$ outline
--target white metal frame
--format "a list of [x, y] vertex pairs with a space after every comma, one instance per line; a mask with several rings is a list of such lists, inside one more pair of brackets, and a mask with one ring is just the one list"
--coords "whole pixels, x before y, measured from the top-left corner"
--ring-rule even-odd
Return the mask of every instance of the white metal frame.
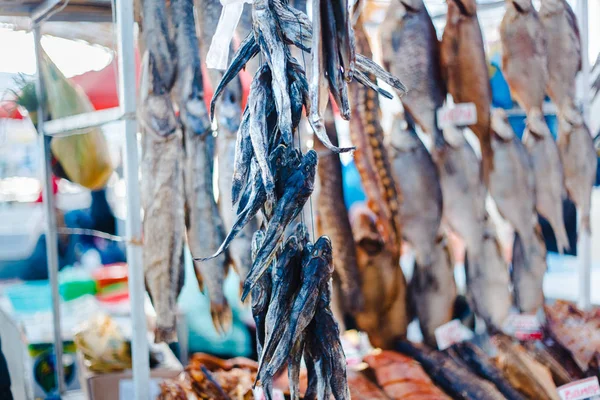
[[[142, 259], [142, 230], [140, 194], [138, 173], [137, 132], [135, 117], [136, 107], [136, 90], [133, 0], [116, 0], [116, 18], [118, 37], [117, 45], [119, 80], [119, 108], [93, 112], [46, 122], [47, 114], [44, 101], [40, 101], [38, 113], [38, 130], [44, 157], [43, 169], [44, 179], [43, 185], [44, 207], [46, 218], [46, 241], [48, 270], [52, 294], [52, 300], [54, 331], [54, 346], [57, 362], [56, 374], [59, 396], [65, 394], [65, 384], [62, 364], [63, 344], [61, 334], [60, 306], [58, 280], [57, 232], [55, 202], [52, 185], [50, 142], [52, 136], [62, 136], [75, 134], [75, 130], [96, 126], [115, 121], [122, 121], [125, 135], [125, 145], [124, 172], [127, 189], [127, 214], [126, 225], [129, 297], [131, 303], [133, 376], [136, 400], [148, 400], [150, 377], [148, 342], [144, 304], [145, 294]], [[46, 17], [61, 4], [61, 0], [46, 0], [31, 13], [33, 27], [37, 67], [36, 91], [39, 99], [43, 99], [45, 92], [43, 77], [39, 69], [42, 54], [40, 26]]]

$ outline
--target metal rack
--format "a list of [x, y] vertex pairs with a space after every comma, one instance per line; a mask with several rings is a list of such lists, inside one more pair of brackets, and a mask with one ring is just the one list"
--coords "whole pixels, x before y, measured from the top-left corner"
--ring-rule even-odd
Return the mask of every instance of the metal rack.
[[[52, 297], [52, 304], [54, 324], [54, 347], [58, 366], [56, 370], [59, 396], [65, 394], [64, 374], [61, 362], [63, 352], [58, 283], [57, 233], [55, 203], [52, 187], [50, 161], [50, 141], [52, 136], [76, 134], [76, 130], [105, 124], [120, 120], [125, 133], [124, 172], [127, 188], [127, 256], [129, 272], [129, 294], [131, 301], [133, 376], [136, 400], [148, 400], [150, 377], [146, 320], [144, 310], [144, 298], [145, 294], [141, 250], [141, 211], [138, 171], [137, 136], [135, 114], [136, 108], [134, 46], [134, 23], [133, 0], [115, 0], [118, 38], [119, 108], [88, 113], [46, 122], [47, 111], [42, 100], [38, 112], [38, 128], [40, 145], [44, 155], [43, 172], [44, 178], [43, 191], [46, 220], [46, 236], [47, 258]], [[112, 16], [110, 10], [111, 0], [70, 0], [60, 0], [6, 1], [0, 0], [3, 15], [27, 16], [31, 19], [34, 36], [36, 59], [38, 67], [36, 87], [39, 100], [43, 99], [45, 91], [43, 78], [39, 71], [41, 56], [41, 24], [50, 17], [64, 21], [110, 21]], [[580, 305], [586, 309], [590, 304], [590, 290], [591, 246], [589, 236], [585, 233], [582, 237], [582, 247], [579, 277]], [[578, 0], [583, 59], [582, 80], [589, 83], [587, 0]], [[589, 120], [589, 94], [585, 89], [582, 99], [584, 106], [584, 119]], [[492, 7], [500, 6], [503, 2], [499, 1], [488, 5]], [[65, 9], [55, 15], [51, 14], [64, 5]]]
[[145, 293], [141, 249], [142, 235], [140, 193], [138, 173], [137, 134], [135, 115], [136, 109], [136, 87], [134, 51], [134, 13], [133, 0], [115, 0], [117, 38], [119, 108], [93, 112], [46, 122], [45, 89], [43, 77], [39, 70], [42, 55], [41, 38], [41, 25], [48, 19], [67, 21], [112, 21], [111, 0], [36, 0], [30, 1], [0, 1], [3, 14], [30, 17], [34, 38], [37, 68], [36, 92], [39, 99], [38, 128], [40, 146], [43, 150], [43, 193], [46, 222], [46, 241], [48, 270], [51, 289], [54, 330], [54, 349], [56, 357], [56, 374], [59, 396], [65, 396], [65, 383], [62, 365], [63, 345], [61, 330], [60, 303], [58, 280], [57, 232], [55, 202], [52, 185], [50, 141], [53, 136], [65, 136], [77, 134], [77, 130], [101, 125], [120, 120], [125, 134], [124, 173], [127, 189], [127, 217], [126, 221], [127, 255], [129, 274], [129, 295], [131, 303], [133, 376], [136, 400], [148, 400], [150, 377], [147, 330], [144, 308]]

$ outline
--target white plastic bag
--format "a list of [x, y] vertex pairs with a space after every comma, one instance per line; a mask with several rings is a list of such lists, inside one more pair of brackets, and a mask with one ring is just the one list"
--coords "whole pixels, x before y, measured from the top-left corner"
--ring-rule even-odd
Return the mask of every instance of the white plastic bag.
[[209, 49], [207, 53], [206, 63], [208, 68], [221, 70], [225, 70], [228, 65], [228, 58], [232, 39], [242, 14], [245, 2], [251, 4], [253, 0], [220, 0], [223, 6], [218, 24]]

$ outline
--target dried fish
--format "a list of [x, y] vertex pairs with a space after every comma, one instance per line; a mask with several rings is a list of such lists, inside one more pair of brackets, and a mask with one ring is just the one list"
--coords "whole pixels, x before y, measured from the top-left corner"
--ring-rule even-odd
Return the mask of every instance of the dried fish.
[[249, 291], [258, 279], [264, 273], [266, 268], [275, 255], [276, 247], [282, 239], [285, 228], [299, 213], [311, 194], [313, 189], [317, 160], [317, 154], [312, 149], [303, 156], [301, 168], [295, 171], [289, 178], [285, 187], [285, 191], [280, 197], [274, 209], [272, 217], [267, 226], [265, 243], [260, 250], [244, 285], [242, 296], [242, 302], [249, 293]]
[[395, 352], [389, 351], [384, 351], [378, 354], [372, 354], [365, 357], [365, 361], [374, 371], [377, 382], [384, 390], [387, 395], [393, 399], [413, 399], [446, 400], [450, 398], [438, 388], [433, 383], [418, 362], [411, 358]]
[[[379, 103], [376, 92], [370, 90], [365, 86], [354, 84], [350, 86], [353, 107], [355, 107], [355, 119], [350, 126], [350, 133], [352, 141], [358, 147], [355, 155], [356, 163], [367, 195], [369, 206], [378, 217], [377, 223], [386, 242], [398, 257], [400, 253], [401, 230], [400, 213], [401, 195], [395, 182], [387, 150], [384, 145], [383, 130], [379, 122], [380, 116]], [[355, 29], [357, 46], [363, 53], [370, 55], [371, 50], [360, 18]]]
[[[422, 0], [403, 0], [391, 2], [383, 22], [380, 28], [381, 43], [385, 51], [382, 52], [383, 60], [383, 66], [394, 75], [402, 79], [409, 90], [401, 99], [403, 105], [406, 111], [425, 133], [431, 135], [437, 148], [442, 148], [444, 144], [442, 134], [437, 125], [436, 111], [443, 105], [446, 95], [446, 89], [442, 75], [440, 53], [440, 45], [431, 19]], [[360, 59], [357, 55], [357, 63], [360, 67]]]
[[421, 265], [415, 262], [413, 277], [410, 283], [409, 289], [411, 304], [419, 321], [420, 328], [423, 334], [425, 343], [431, 346], [437, 346], [435, 330], [442, 325], [452, 320], [455, 300], [457, 295], [456, 284], [454, 278], [454, 263], [445, 236], [439, 236], [432, 253], [431, 264]]
[[534, 242], [534, 228], [537, 223], [537, 214], [535, 210], [535, 178], [531, 159], [521, 140], [515, 135], [504, 111], [497, 109], [492, 112], [492, 144], [495, 168], [492, 172], [488, 186], [490, 194], [503, 218], [508, 221], [523, 242], [525, 253], [526, 258]]
[[141, 120], [142, 126], [142, 156], [141, 165], [142, 171], [141, 192], [144, 211], [143, 229], [144, 237], [143, 256], [144, 273], [147, 289], [157, 314], [155, 341], [176, 342], [176, 316], [177, 299], [184, 282], [183, 251], [185, 230], [184, 219], [183, 158], [182, 131], [178, 129], [168, 96], [149, 95], [143, 103]]
[[489, 175], [494, 166], [490, 135], [490, 111], [492, 94], [482, 35], [477, 15], [477, 6], [475, 0], [449, 0], [448, 5], [448, 12], [441, 44], [441, 60], [449, 91], [455, 102], [462, 103], [473, 102], [476, 107], [477, 122], [470, 126], [479, 139], [482, 157], [482, 171], [485, 182], [489, 183]]
[[475, 345], [469, 342], [461, 342], [453, 345], [450, 349], [453, 352], [475, 373], [481, 377], [493, 383], [507, 400], [525, 400], [525, 397], [512, 387], [505, 377], [502, 371], [498, 369], [483, 351]]
[[388, 147], [392, 164], [394, 176], [403, 196], [400, 208], [400, 217], [403, 224], [403, 236], [410, 244], [414, 252], [416, 262], [424, 267], [432, 264], [442, 216], [443, 201], [438, 172], [430, 154], [416, 133], [413, 127], [401, 118], [396, 118], [393, 124]]
[[535, 9], [532, 4], [531, 0], [512, 0], [506, 2], [506, 12], [500, 26], [500, 36], [502, 47], [502, 72], [510, 88], [512, 96], [527, 113], [527, 123], [531, 130], [538, 135], [550, 136], [550, 132], [543, 117], [542, 110], [548, 79], [548, 72], [546, 39], [543, 26]]
[[589, 234], [591, 230], [590, 215], [592, 189], [595, 183], [597, 167], [597, 156], [591, 135], [588, 128], [585, 124], [574, 126], [567, 123], [561, 122], [559, 126], [559, 132], [558, 147], [559, 153], [563, 167], [565, 180], [565, 186], [570, 199], [574, 202], [579, 209], [581, 225], [581, 229]]
[[[200, 59], [196, 50], [199, 46], [196, 35], [192, 0], [175, 0], [171, 4], [178, 60], [176, 85], [177, 93], [176, 100], [181, 111], [180, 117], [184, 134], [185, 158], [185, 168], [183, 172], [185, 189], [187, 237], [189, 246], [193, 254], [206, 254], [216, 250], [224, 236], [223, 225], [213, 193], [213, 169], [215, 140], [213, 136], [204, 100], [204, 92]], [[232, 316], [224, 294], [223, 287], [228, 263], [227, 254], [195, 266], [202, 277], [202, 283], [211, 301], [211, 314], [215, 328], [219, 332], [226, 332], [230, 327]]]
[[578, 379], [572, 376], [563, 366], [563, 365], [550, 354], [541, 342], [528, 341], [523, 343], [523, 345], [531, 356], [539, 363], [547, 367], [551, 372], [555, 384], [558, 386], [564, 385], [576, 380]]
[[524, 245], [519, 234], [515, 235], [513, 250], [511, 276], [514, 289], [514, 297], [515, 303], [521, 312], [528, 313], [535, 313], [544, 304], [543, 283], [543, 279], [547, 268], [546, 259], [546, 248], [539, 224], [536, 223], [532, 245], [526, 255]]
[[[268, 326], [267, 321], [267, 314], [273, 286], [270, 274], [265, 274], [257, 283], [257, 284], [252, 291], [252, 314], [256, 325], [257, 347], [258, 352], [261, 353], [266, 341], [266, 331]], [[254, 234], [252, 241], [252, 258], [255, 259], [257, 253], [264, 242], [265, 236], [264, 231], [258, 229]]]
[[494, 336], [493, 341], [497, 348], [498, 353], [496, 360], [497, 365], [503, 372], [513, 387], [529, 398], [534, 399], [551, 399], [556, 400], [560, 399], [556, 387], [553, 382], [550, 372], [546, 367], [538, 363], [530, 357], [522, 346], [512, 343], [507, 337], [499, 336]]
[[548, 73], [547, 92], [552, 100], [557, 106], [560, 116], [565, 119], [571, 124], [578, 126], [582, 124], [583, 120], [575, 104], [576, 76], [582, 64], [580, 35], [576, 17], [568, 2], [564, 0], [543, 0], [539, 10], [539, 15], [547, 42], [552, 44], [547, 46]]
[[481, 317], [486, 323], [488, 330], [495, 331], [500, 330], [509, 314], [513, 301], [510, 291], [510, 279], [509, 268], [502, 255], [502, 251], [498, 240], [493, 222], [488, 216], [486, 220], [482, 248], [482, 256], [485, 263], [470, 265], [467, 254], [465, 261], [465, 267], [467, 279], [467, 284], [471, 298], [471, 303], [477, 315]]
[[441, 387], [444, 391], [455, 399], [470, 399], [474, 400], [493, 399], [506, 399], [490, 382], [480, 378], [466, 368], [462, 368], [447, 355], [409, 342], [399, 342], [396, 347], [398, 351], [411, 357], [418, 361], [434, 382]]
[[544, 306], [547, 322], [547, 326], [553, 339], [570, 352], [580, 369], [585, 372], [589, 370], [591, 363], [598, 363], [600, 351], [600, 337], [598, 328], [600, 325], [600, 319], [597, 312], [585, 312], [576, 308], [573, 304], [565, 301], [557, 301], [553, 304]]
[[[361, 310], [363, 301], [360, 289], [360, 280], [353, 237], [347, 209], [344, 203], [339, 201], [344, 198], [343, 187], [342, 166], [339, 156], [335, 153], [329, 152], [320, 141], [316, 139], [314, 147], [317, 152], [321, 154], [318, 166], [318, 171], [320, 186], [317, 202], [318, 224], [318, 232], [331, 238], [333, 250], [333, 256], [335, 271], [340, 280], [344, 306], [351, 313]], [[325, 127], [328, 137], [335, 146], [338, 142], [334, 117], [332, 109], [328, 107], [325, 117]]]
[[290, 311], [289, 323], [284, 326], [284, 331], [273, 354], [273, 357], [267, 365], [263, 363], [259, 369], [258, 380], [270, 380], [286, 361], [292, 347], [310, 323], [315, 315], [323, 284], [327, 284], [333, 271], [331, 243], [327, 236], [322, 236], [315, 243], [310, 253], [303, 262], [300, 278], [300, 287], [289, 309]]
[[360, 276], [361, 290], [364, 301], [363, 309], [353, 314], [359, 329], [367, 333], [371, 342], [374, 346], [386, 349], [392, 348], [396, 340], [406, 336], [409, 319], [407, 305], [407, 287], [405, 278], [398, 264], [397, 258], [386, 244], [376, 226], [376, 217], [366, 205], [354, 205], [350, 211], [350, 218], [356, 249], [358, 267]]
[[564, 178], [563, 167], [560, 158], [558, 147], [556, 143], [551, 135], [539, 136], [528, 125], [523, 135], [523, 142], [531, 156], [535, 178], [536, 190], [536, 208], [540, 215], [547, 219], [551, 226], [556, 237], [557, 247], [560, 252], [569, 248], [569, 242], [564, 223], [563, 208], [563, 202], [566, 192], [564, 185]]

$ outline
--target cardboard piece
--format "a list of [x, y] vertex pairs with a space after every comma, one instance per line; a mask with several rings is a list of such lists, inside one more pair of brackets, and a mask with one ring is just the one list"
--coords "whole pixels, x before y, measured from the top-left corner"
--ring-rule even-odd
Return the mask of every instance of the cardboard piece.
[[[113, 373], [103, 374], [94, 373], [85, 366], [82, 355], [78, 352], [77, 359], [81, 387], [87, 399], [92, 400], [116, 400], [121, 398], [121, 390], [131, 386], [132, 374], [131, 370]], [[175, 378], [183, 371], [183, 367], [173, 353], [165, 343], [152, 346], [154, 351], [158, 350], [161, 354], [162, 363], [151, 370], [150, 376], [154, 387], [165, 379]]]

